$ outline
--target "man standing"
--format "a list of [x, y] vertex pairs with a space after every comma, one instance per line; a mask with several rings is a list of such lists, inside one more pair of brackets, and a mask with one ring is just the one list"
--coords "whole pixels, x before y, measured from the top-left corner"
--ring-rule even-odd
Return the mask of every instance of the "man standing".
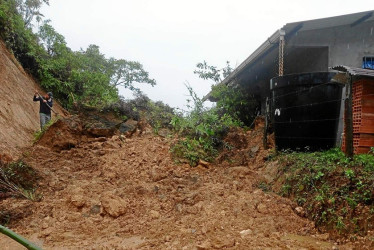
[[40, 102], [40, 112], [39, 110], [40, 118], [40, 122], [41, 130], [51, 119], [51, 109], [53, 105], [52, 97], [52, 93], [50, 92], [49, 92], [43, 97], [36, 91], [34, 95], [33, 101], [35, 102], [38, 101]]

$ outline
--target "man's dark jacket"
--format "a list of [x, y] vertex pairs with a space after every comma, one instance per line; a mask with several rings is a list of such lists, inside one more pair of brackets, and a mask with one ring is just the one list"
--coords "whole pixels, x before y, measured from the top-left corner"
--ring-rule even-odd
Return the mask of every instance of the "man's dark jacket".
[[[40, 103], [40, 109], [39, 113], [43, 113], [50, 116], [51, 114], [51, 110], [50, 107], [51, 109], [53, 105], [53, 101], [51, 97], [48, 101], [47, 99], [47, 103], [45, 103], [43, 102], [43, 98], [34, 96], [33, 101], [39, 101]], [[48, 106], [49, 104], [49, 108]]]

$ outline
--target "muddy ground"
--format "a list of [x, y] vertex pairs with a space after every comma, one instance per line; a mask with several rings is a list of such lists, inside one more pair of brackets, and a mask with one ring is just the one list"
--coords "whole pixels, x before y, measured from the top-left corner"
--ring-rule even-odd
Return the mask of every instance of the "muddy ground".
[[[232, 131], [226, 139], [234, 147], [222, 153], [217, 159], [216, 164], [207, 164], [203, 162], [196, 167], [191, 167], [186, 164], [175, 164], [169, 153], [171, 139], [154, 135], [149, 127], [141, 131], [137, 131], [127, 138], [123, 136], [95, 137], [84, 136], [78, 140], [76, 136], [68, 136], [65, 124], [52, 127], [48, 138], [43, 138], [39, 143], [24, 151], [23, 160], [37, 171], [40, 179], [38, 192], [44, 196], [40, 202], [33, 202], [16, 198], [1, 199], [1, 211], [9, 215], [9, 227], [40, 245], [45, 249], [337, 249], [366, 248], [362, 243], [349, 243], [342, 245], [343, 241], [333, 242], [327, 234], [319, 233], [312, 222], [302, 216], [295, 203], [270, 192], [265, 192], [259, 188], [259, 183], [269, 180], [277, 173], [277, 162], [266, 161], [271, 151], [262, 149], [262, 126], [258, 123], [256, 129], [248, 132]], [[23, 249], [1, 234], [0, 241], [3, 249]], [[65, 145], [74, 138], [73, 147], [56, 147], [53, 145]]]

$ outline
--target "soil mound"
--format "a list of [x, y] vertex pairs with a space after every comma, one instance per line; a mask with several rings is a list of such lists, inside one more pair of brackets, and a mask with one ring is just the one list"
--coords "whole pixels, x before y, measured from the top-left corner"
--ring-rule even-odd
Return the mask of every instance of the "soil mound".
[[263, 117], [258, 117], [255, 121], [255, 128], [247, 131], [243, 130], [245, 129], [237, 128], [231, 129], [227, 135], [224, 141], [226, 146], [217, 159], [218, 163], [228, 165], [226, 166], [232, 165], [232, 163], [245, 166], [252, 169], [258, 169], [262, 167], [266, 162], [268, 157], [271, 153], [274, 147], [274, 134], [267, 135], [267, 144], [265, 149], [263, 142], [264, 126], [265, 122]]
[[[233, 140], [240, 143], [233, 144], [232, 151], [237, 153], [227, 155], [222, 163], [210, 164], [193, 168], [188, 165], [175, 165], [169, 153], [170, 141], [166, 138], [156, 136], [151, 133], [138, 133], [139, 136], [126, 137], [117, 135], [105, 137], [89, 137], [81, 123], [71, 118], [59, 122], [47, 132], [44, 138], [25, 155], [24, 161], [37, 170], [41, 178], [39, 190], [43, 193], [43, 200], [36, 203], [10, 198], [2, 201], [2, 205], [10, 211], [16, 211], [17, 220], [9, 220], [9, 226], [17, 232], [37, 242], [45, 248], [167, 249], [214, 249], [229, 248], [242, 249], [265, 248], [306, 248], [331, 249], [333, 245], [317, 233], [312, 222], [298, 215], [295, 211], [295, 204], [289, 200], [272, 193], [266, 193], [256, 187], [258, 178], [254, 163], [242, 164], [239, 155], [252, 153], [253, 162], [263, 158], [262, 150], [253, 150], [256, 137], [260, 138], [260, 129], [250, 132], [239, 131], [230, 135], [227, 140]], [[63, 149], [62, 137], [75, 146], [69, 150], [54, 150], [58, 146]], [[53, 137], [58, 143], [47, 144], [54, 141]], [[60, 132], [61, 137], [54, 136]], [[87, 140], [81, 139], [87, 136]]]
[[122, 135], [122, 138], [129, 137], [135, 134], [148, 133], [152, 130], [149, 125], [142, 121], [129, 120], [125, 122], [117, 118], [111, 113], [102, 112], [92, 109], [90, 113], [86, 112], [79, 115], [75, 115], [59, 119], [48, 128], [37, 143], [37, 145], [46, 147], [54, 151], [59, 152], [62, 150], [69, 150], [78, 146], [84, 143], [95, 141], [103, 141], [115, 135]]

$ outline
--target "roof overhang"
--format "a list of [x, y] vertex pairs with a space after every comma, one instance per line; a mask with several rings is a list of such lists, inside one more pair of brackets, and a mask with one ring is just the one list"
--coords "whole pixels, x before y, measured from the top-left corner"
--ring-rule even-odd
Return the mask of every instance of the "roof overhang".
[[278, 44], [280, 36], [284, 31], [280, 29], [279, 29], [270, 37], [258, 48], [244, 61], [227, 77], [219, 84], [227, 84], [231, 82], [233, 80], [250, 64], [255, 61], [262, 56], [262, 55], [266, 53], [266, 51], [277, 44]]

